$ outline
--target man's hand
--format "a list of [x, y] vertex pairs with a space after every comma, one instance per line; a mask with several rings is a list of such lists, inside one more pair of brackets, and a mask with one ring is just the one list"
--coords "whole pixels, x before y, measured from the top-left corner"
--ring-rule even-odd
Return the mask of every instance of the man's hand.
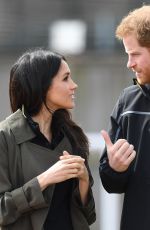
[[107, 150], [108, 158], [110, 167], [114, 170], [118, 172], [123, 172], [127, 170], [131, 162], [132, 162], [136, 155], [136, 153], [134, 149], [134, 146], [128, 143], [127, 140], [123, 139], [118, 139], [115, 144], [112, 143], [108, 134], [105, 130], [102, 130], [101, 133], [102, 137], [104, 138]]

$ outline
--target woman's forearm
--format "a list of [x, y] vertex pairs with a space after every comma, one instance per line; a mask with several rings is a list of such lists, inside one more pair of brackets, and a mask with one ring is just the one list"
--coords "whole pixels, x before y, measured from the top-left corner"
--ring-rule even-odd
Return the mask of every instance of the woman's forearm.
[[89, 183], [89, 178], [86, 179], [88, 180], [79, 180], [79, 188], [81, 200], [83, 205], [86, 205], [88, 197]]

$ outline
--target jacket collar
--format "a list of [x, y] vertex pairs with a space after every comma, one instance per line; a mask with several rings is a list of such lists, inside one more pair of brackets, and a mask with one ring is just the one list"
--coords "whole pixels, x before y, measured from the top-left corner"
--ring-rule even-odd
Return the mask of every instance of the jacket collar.
[[134, 85], [137, 85], [140, 89], [144, 96], [150, 100], [150, 84], [140, 85], [135, 77], [133, 80]]
[[34, 132], [33, 132], [28, 124], [26, 117], [25, 117], [20, 109], [18, 109], [18, 110], [8, 117], [6, 119], [9, 125], [12, 132], [15, 137], [17, 144], [19, 144], [29, 140], [35, 137], [35, 136]]

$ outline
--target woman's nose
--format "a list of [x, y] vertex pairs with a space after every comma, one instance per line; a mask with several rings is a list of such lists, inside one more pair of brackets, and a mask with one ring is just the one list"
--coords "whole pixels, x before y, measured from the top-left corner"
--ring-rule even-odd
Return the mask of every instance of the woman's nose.
[[72, 79], [72, 87], [73, 89], [77, 89], [78, 87], [78, 86]]

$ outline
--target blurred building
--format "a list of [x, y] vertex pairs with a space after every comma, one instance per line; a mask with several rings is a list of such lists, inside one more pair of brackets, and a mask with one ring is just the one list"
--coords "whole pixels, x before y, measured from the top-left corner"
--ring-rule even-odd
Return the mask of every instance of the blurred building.
[[[142, 5], [144, 1], [138, 0], [57, 0], [0, 0], [0, 120], [4, 119], [10, 112], [8, 93], [9, 71], [16, 58], [25, 51], [36, 47], [49, 48], [53, 50], [57, 49], [66, 54], [68, 61], [72, 71], [73, 78], [79, 86], [76, 97], [76, 107], [73, 112], [74, 119], [81, 125], [91, 141], [91, 153], [90, 162], [95, 182], [94, 191], [96, 201], [97, 215], [97, 222], [91, 226], [91, 230], [118, 230], [121, 212], [122, 196], [114, 195], [108, 195], [103, 189], [99, 178], [98, 169], [100, 155], [104, 144], [100, 136], [100, 129], [107, 129], [110, 113], [122, 89], [132, 83], [132, 79], [133, 75], [126, 69], [126, 57], [124, 53], [122, 45], [115, 38], [115, 28], [122, 18], [131, 10]], [[144, 0], [145, 4], [150, 2]]]

